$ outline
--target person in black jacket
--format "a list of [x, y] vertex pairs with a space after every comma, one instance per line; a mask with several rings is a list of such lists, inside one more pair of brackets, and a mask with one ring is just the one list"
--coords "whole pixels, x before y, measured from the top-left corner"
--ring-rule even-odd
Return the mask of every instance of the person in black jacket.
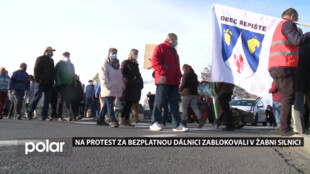
[[46, 48], [43, 55], [37, 58], [36, 61], [34, 69], [34, 75], [36, 87], [35, 92], [34, 98], [32, 100], [26, 112], [26, 117], [31, 121], [33, 112], [42, 96], [43, 91], [44, 93], [44, 102], [41, 115], [42, 115], [42, 120], [45, 121], [48, 116], [48, 107], [51, 99], [52, 89], [54, 85], [55, 71], [54, 64], [54, 60], [52, 59], [53, 53], [56, 50], [51, 47], [46, 47]]
[[197, 92], [198, 82], [199, 84], [198, 79], [196, 74], [190, 65], [186, 64], [184, 64], [182, 68], [182, 69], [184, 73], [182, 77], [182, 81], [180, 86], [180, 90], [181, 94], [183, 115], [182, 116], [182, 124], [186, 127], [186, 123], [188, 111], [188, 105], [190, 105], [195, 114], [198, 119], [199, 123], [198, 128], [200, 128], [204, 125], [205, 121], [202, 117], [197, 105], [197, 98], [198, 90]]
[[138, 50], [133, 48], [130, 52], [128, 59], [123, 61], [121, 65], [122, 74], [125, 87], [122, 94], [121, 98], [120, 98], [123, 103], [123, 109], [121, 113], [121, 116], [123, 120], [121, 121], [121, 125], [126, 126], [133, 126], [129, 121], [129, 117], [132, 105], [139, 102], [141, 94], [141, 91], [143, 87], [143, 80], [140, 73], [137, 61], [138, 55]]

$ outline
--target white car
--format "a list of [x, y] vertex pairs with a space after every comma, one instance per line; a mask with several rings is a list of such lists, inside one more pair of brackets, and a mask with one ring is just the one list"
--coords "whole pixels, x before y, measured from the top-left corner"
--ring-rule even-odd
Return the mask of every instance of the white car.
[[267, 107], [263, 105], [265, 104], [261, 101], [261, 98], [256, 98], [258, 99], [238, 99], [232, 100], [230, 104], [231, 108], [236, 108], [250, 113], [253, 114], [253, 118], [251, 124], [253, 125], [257, 125], [257, 123], [261, 123], [265, 126], [267, 125], [265, 112], [266, 108]]

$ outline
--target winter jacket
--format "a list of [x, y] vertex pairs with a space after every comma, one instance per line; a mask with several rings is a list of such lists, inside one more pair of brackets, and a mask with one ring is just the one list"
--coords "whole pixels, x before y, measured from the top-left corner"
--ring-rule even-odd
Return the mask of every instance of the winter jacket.
[[308, 40], [310, 39], [310, 33], [308, 32], [304, 34], [304, 35], [298, 32], [297, 27], [295, 23], [286, 19], [283, 19], [278, 25], [274, 33], [274, 34], [271, 47], [270, 54], [268, 69], [269, 71], [273, 69], [274, 68], [278, 68], [280, 67], [285, 68], [289, 67], [294, 68], [296, 68], [298, 63], [298, 46], [302, 45], [303, 44]]
[[139, 68], [137, 63], [131, 60], [126, 60], [122, 62], [121, 67], [122, 74], [125, 87], [122, 93], [122, 95], [121, 100], [125, 101], [134, 102], [139, 102], [141, 95], [141, 91], [143, 88], [143, 80], [140, 73]]
[[95, 94], [97, 96], [99, 96], [101, 91], [101, 85], [100, 80], [96, 89]]
[[271, 93], [273, 98], [273, 101], [281, 102], [282, 100], [280, 92], [277, 87], [275, 81], [272, 82], [272, 86], [269, 90], [269, 93]]
[[199, 84], [196, 73], [194, 71], [190, 66], [188, 69], [186, 69], [182, 77], [182, 81], [180, 87], [181, 94], [182, 96], [191, 95], [197, 95], [198, 90], [197, 92], [198, 82]]
[[30, 82], [29, 77], [27, 72], [20, 70], [16, 70], [18, 71], [13, 72], [13, 74], [10, 81], [9, 86], [9, 90], [22, 91], [30, 90]]
[[[269, 70], [276, 67], [291, 67], [296, 68], [298, 63], [298, 46], [296, 46], [289, 42], [289, 41], [285, 35], [281, 32], [284, 24], [289, 21], [284, 20], [280, 22], [275, 30], [273, 37], [271, 46], [270, 50], [269, 63], [268, 68]], [[296, 32], [298, 32], [296, 26]]]
[[93, 98], [95, 95], [95, 87], [93, 83], [91, 81], [86, 87], [85, 91], [86, 97], [86, 99], [91, 98]]
[[74, 93], [73, 97], [73, 101], [76, 103], [79, 103], [83, 100], [84, 96], [83, 88], [81, 82], [79, 80], [75, 80], [75, 84], [76, 84], [73, 88], [73, 95]]
[[181, 74], [179, 61], [179, 57], [175, 48], [170, 48], [168, 43], [166, 42], [165, 42], [155, 47], [152, 58], [151, 63], [152, 61], [152, 66], [155, 70], [155, 84], [180, 85]]
[[62, 85], [65, 84], [70, 85], [74, 84], [75, 78], [75, 72], [74, 65], [70, 62], [68, 60], [68, 62], [61, 60], [56, 64], [55, 71], [56, 75], [55, 80], [56, 84], [55, 84], [57, 87]]
[[44, 55], [37, 58], [34, 69], [34, 74], [35, 82], [38, 83], [39, 83], [45, 87], [50, 88], [52, 88], [54, 84], [54, 80], [55, 72], [54, 63], [53, 59], [48, 56]]
[[300, 46], [299, 53], [299, 58], [298, 67], [295, 73], [295, 89], [297, 90], [306, 89], [310, 89], [310, 41], [309, 41], [304, 44], [305, 45]]
[[0, 75], [0, 91], [3, 92], [7, 92], [8, 91], [10, 79], [8, 75], [7, 77], [6, 73], [5, 75]]
[[101, 67], [99, 73], [99, 78], [101, 85], [101, 91], [100, 93], [101, 97], [121, 97], [123, 88], [124, 88], [124, 84], [123, 82], [121, 70], [120, 68], [116, 69], [115, 69], [109, 64], [107, 58]]

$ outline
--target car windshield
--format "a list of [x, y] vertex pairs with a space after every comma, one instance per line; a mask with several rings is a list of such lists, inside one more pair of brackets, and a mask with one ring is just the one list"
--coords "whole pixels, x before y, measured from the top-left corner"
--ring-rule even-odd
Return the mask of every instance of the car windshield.
[[253, 100], [233, 100], [231, 103], [231, 105], [236, 106], [254, 106], [255, 105], [255, 101]]

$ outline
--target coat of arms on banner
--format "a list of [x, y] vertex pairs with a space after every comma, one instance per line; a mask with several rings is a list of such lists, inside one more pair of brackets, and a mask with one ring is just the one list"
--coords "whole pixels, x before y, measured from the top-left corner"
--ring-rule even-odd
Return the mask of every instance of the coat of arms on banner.
[[244, 78], [248, 78], [252, 76], [256, 71], [258, 67], [260, 54], [264, 37], [264, 35], [236, 27], [224, 24], [221, 24], [222, 32], [222, 56], [225, 63], [228, 68], [232, 70], [232, 72], [241, 76]]

